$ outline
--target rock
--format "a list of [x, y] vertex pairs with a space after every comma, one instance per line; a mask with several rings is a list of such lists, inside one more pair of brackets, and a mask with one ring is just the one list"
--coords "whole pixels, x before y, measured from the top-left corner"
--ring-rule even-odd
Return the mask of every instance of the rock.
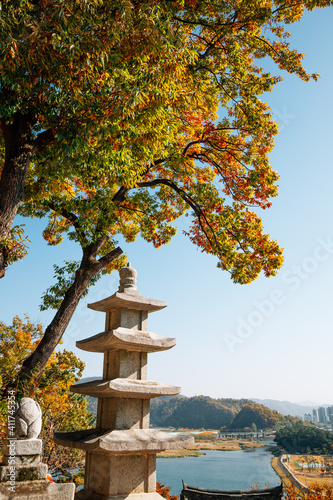
[[38, 403], [31, 398], [24, 397], [16, 403], [15, 426], [15, 437], [22, 439], [34, 439], [38, 437], [40, 433], [42, 424], [42, 412], [40, 407]]

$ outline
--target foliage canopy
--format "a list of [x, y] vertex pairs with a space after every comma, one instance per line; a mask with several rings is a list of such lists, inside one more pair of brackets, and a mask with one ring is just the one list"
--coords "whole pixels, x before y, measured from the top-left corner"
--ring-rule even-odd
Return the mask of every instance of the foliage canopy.
[[57, 309], [57, 320], [46, 329], [41, 352], [27, 362], [21, 374], [24, 378], [38, 362], [41, 370], [61, 336], [86, 288], [102, 274], [122, 265], [116, 239], [119, 234], [129, 243], [139, 234], [157, 247], [170, 241], [176, 230], [173, 221], [185, 214], [191, 217], [186, 235], [203, 251], [216, 256], [219, 267], [229, 272], [236, 283], [250, 283], [263, 271], [266, 276], [275, 275], [283, 261], [281, 247], [264, 232], [257, 210], [268, 208], [277, 192], [277, 173], [271, 169], [268, 156], [277, 130], [268, 105], [260, 99], [282, 78], [266, 72], [263, 61], [267, 57], [274, 61], [279, 69], [294, 73], [306, 81], [317, 76], [308, 74], [302, 65], [302, 55], [289, 46], [287, 25], [300, 20], [304, 11], [332, 4], [327, 0], [270, 0], [213, 2], [205, 0], [109, 0], [3, 0], [0, 16], [0, 276], [4, 275], [6, 266], [23, 257], [27, 248], [22, 227], [13, 226], [15, 215], [49, 218], [43, 235], [50, 245], [57, 245], [67, 235], [82, 247], [82, 262], [70, 262], [57, 272], [57, 283], [45, 294], [43, 306]]
[[[25, 192], [16, 203], [24, 216], [49, 216], [50, 222], [43, 235], [50, 244], [58, 244], [65, 232], [85, 246], [103, 233], [109, 235], [108, 250], [112, 245], [115, 234], [123, 234], [127, 241], [133, 241], [138, 233], [156, 246], [168, 242], [175, 231], [171, 223], [189, 209], [194, 217], [187, 235], [201, 248], [217, 256], [221, 267], [229, 271], [235, 281], [245, 283], [255, 279], [262, 269], [267, 276], [275, 273], [282, 263], [281, 250], [263, 231], [260, 219], [249, 207], [267, 208], [275, 195], [277, 175], [270, 167], [268, 157], [277, 130], [267, 105], [260, 100], [260, 95], [270, 90], [281, 79], [266, 72], [258, 63], [268, 55], [282, 69], [295, 73], [304, 80], [311, 79], [301, 64], [302, 55], [290, 48], [284, 25], [300, 20], [305, 8], [328, 5], [327, 1], [282, 2], [278, 1], [237, 2], [175, 1], [161, 2], [124, 0], [115, 2], [63, 0], [35, 1], [20, 0], [15, 2], [4, 2], [0, 17], [1, 64], [0, 69], [1, 87], [0, 100], [4, 157], [3, 177], [5, 181], [9, 150], [25, 126], [25, 156], [11, 158], [11, 165], [33, 159], [23, 183]], [[23, 246], [8, 241], [7, 264], [19, 256]]]
[[326, 430], [320, 429], [315, 426], [299, 422], [298, 425], [291, 427], [284, 427], [278, 430], [274, 439], [275, 442], [280, 446], [286, 449], [289, 453], [301, 452], [314, 453], [318, 454], [327, 453], [331, 453], [333, 448], [333, 438], [332, 433]]

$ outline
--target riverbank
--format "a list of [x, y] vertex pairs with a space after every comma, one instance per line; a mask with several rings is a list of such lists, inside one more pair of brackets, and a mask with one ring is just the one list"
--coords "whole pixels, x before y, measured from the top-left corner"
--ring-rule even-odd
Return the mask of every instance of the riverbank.
[[290, 460], [287, 464], [290, 469], [300, 482], [308, 487], [311, 483], [326, 484], [333, 486], [333, 458], [320, 455], [290, 455]]
[[[188, 449], [172, 450], [166, 450], [158, 454], [157, 457], [162, 458], [171, 458], [190, 457], [203, 455], [205, 451], [209, 450], [228, 451], [236, 451], [248, 449], [252, 449], [264, 447], [266, 443], [262, 443], [254, 441], [238, 439], [223, 439], [212, 438], [205, 440], [197, 439], [194, 445]], [[193, 437], [196, 439], [196, 436]]]
[[295, 483], [294, 479], [296, 479], [296, 486], [302, 489], [302, 485], [307, 488], [314, 483], [321, 485], [327, 484], [333, 487], [333, 457], [325, 457], [318, 455], [289, 455], [289, 461], [281, 464], [278, 457], [274, 457], [271, 462], [272, 467], [279, 476], [282, 482], [287, 486], [289, 486], [293, 483]]
[[292, 485], [292, 484], [286, 473], [279, 465], [279, 457], [273, 457], [271, 461], [271, 465], [273, 469], [280, 478], [282, 483], [286, 486], [288, 487]]

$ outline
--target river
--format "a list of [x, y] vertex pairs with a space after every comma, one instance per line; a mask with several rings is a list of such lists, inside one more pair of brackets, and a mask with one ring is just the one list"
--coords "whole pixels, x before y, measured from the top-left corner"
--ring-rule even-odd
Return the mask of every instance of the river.
[[270, 465], [272, 455], [266, 447], [261, 448], [236, 451], [205, 451], [205, 455], [198, 457], [172, 458], [157, 458], [157, 480], [166, 486], [170, 486], [173, 494], [179, 494], [182, 489], [182, 480], [189, 485], [209, 489], [221, 489], [228, 490], [247, 489], [255, 485], [261, 488], [278, 486], [280, 479]]

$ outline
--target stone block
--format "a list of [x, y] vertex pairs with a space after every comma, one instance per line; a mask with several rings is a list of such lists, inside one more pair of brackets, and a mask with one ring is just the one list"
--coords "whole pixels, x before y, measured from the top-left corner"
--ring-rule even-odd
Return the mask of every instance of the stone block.
[[26, 482], [16, 483], [12, 487], [10, 483], [4, 483], [0, 484], [0, 500], [73, 500], [75, 493], [75, 487], [74, 483], [68, 483], [58, 484], [47, 481], [37, 481], [33, 482], [28, 481]]
[[98, 404], [98, 414], [97, 427], [108, 429], [129, 429], [127, 428], [138, 429], [149, 428], [149, 415], [150, 401], [130, 398], [100, 398]]
[[42, 455], [42, 439], [16, 439], [18, 440], [10, 439], [5, 439], [3, 447], [3, 451], [4, 455], [12, 456], [15, 455]]
[[118, 495], [124, 495], [142, 493], [156, 493], [156, 455], [152, 454], [128, 455], [113, 455], [93, 452], [86, 455], [86, 467], [85, 488], [92, 489], [95, 493], [113, 496]]
[[12, 465], [6, 465], [0, 466], [0, 482], [7, 482], [8, 480], [17, 482], [26, 481], [33, 481], [42, 480], [46, 479], [48, 468], [46, 464], [42, 464], [32, 465], [27, 465], [16, 466]]
[[11, 456], [4, 455], [3, 458], [3, 464], [6, 465], [22, 465], [33, 464], [35, 465], [41, 463], [41, 456], [39, 455], [15, 455]]
[[164, 500], [163, 497], [156, 492], [152, 493], [141, 493], [125, 495], [105, 495], [96, 493], [91, 490], [84, 489], [79, 491], [75, 494], [75, 500]]

